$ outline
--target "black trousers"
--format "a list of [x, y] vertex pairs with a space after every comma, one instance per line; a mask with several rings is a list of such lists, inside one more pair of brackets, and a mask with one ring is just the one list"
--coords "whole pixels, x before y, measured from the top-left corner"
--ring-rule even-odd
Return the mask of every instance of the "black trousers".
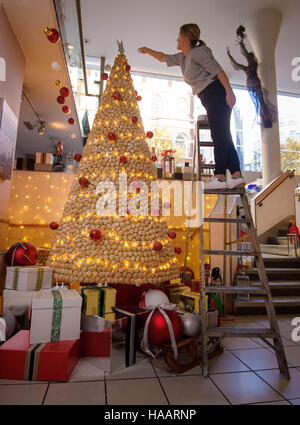
[[230, 128], [230, 124], [231, 110], [226, 102], [226, 90], [218, 79], [209, 84], [203, 91], [201, 91], [198, 95], [207, 112], [207, 115], [211, 131], [211, 135], [214, 145], [215, 169], [214, 174], [225, 174], [228, 168], [231, 174], [237, 171], [240, 171], [240, 165], [238, 156], [232, 138]]

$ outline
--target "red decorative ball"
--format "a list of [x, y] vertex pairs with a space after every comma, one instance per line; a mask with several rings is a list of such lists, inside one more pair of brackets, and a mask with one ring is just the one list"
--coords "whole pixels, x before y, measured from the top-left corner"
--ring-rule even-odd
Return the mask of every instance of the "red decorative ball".
[[170, 230], [170, 231], [167, 232], [168, 237], [171, 239], [175, 239], [177, 235], [175, 231]]
[[131, 120], [133, 123], [137, 123], [138, 119], [136, 116], [133, 116], [131, 119]]
[[10, 247], [6, 254], [5, 259], [6, 263], [10, 266], [32, 266], [36, 264], [38, 255], [37, 249], [29, 243], [25, 242], [18, 242]]
[[113, 97], [114, 100], [116, 100], [120, 101], [122, 98], [120, 93], [118, 92], [114, 92], [112, 97]]
[[120, 158], [120, 162], [122, 163], [126, 163], [127, 161], [127, 159], [125, 155], [121, 155]]
[[51, 28], [50, 31], [49, 35], [48, 33], [47, 36], [48, 40], [53, 43], [57, 43], [59, 41], [60, 37], [59, 33], [55, 28]]
[[83, 177], [82, 176], [79, 180], [79, 184], [84, 187], [85, 187], [89, 184], [89, 180], [87, 178]]
[[179, 247], [175, 247], [174, 252], [175, 250], [175, 253], [179, 255], [180, 254], [182, 253], [182, 249]]
[[[149, 323], [148, 334], [148, 339], [151, 344], [160, 347], [164, 344], [171, 342], [168, 325], [167, 325], [165, 317], [161, 313], [158, 308], [156, 308], [151, 318]], [[169, 310], [164, 309], [170, 320], [174, 331], [175, 340], [178, 340], [181, 336], [183, 324], [181, 319], [179, 315], [175, 309]]]
[[51, 222], [50, 224], [50, 228], [53, 230], [55, 230], [59, 227], [59, 223], [54, 221], [55, 222]]
[[62, 107], [62, 111], [65, 113], [69, 113], [70, 111], [69, 107], [65, 105], [65, 106]]
[[126, 65], [126, 68], [125, 66], [126, 71], [130, 71], [131, 68], [130, 65]]
[[110, 132], [108, 135], [108, 139], [111, 141], [117, 140], [116, 139], [116, 135], [114, 133]]
[[150, 139], [153, 137], [153, 132], [152, 131], [148, 131], [146, 134], [146, 137]]
[[151, 159], [154, 163], [155, 162], [157, 161], [157, 157], [155, 155], [151, 157]]
[[101, 76], [102, 81], [103, 80], [107, 80], [108, 78], [108, 74], [106, 73], [102, 73]]
[[103, 235], [102, 231], [99, 229], [94, 229], [90, 231], [90, 238], [95, 241], [96, 241], [100, 240]]
[[82, 156], [81, 155], [80, 153], [76, 153], [74, 156], [74, 158], [76, 161], [80, 161]]
[[65, 103], [65, 97], [61, 95], [57, 97], [57, 101], [60, 105], [61, 104]]
[[142, 98], [139, 94], [136, 99], [138, 100], [136, 101], [141, 101], [142, 99]]
[[163, 247], [162, 243], [157, 241], [155, 243], [154, 241], [153, 248], [153, 249], [157, 251], [161, 251]]
[[130, 215], [129, 209], [127, 207], [127, 215]]
[[69, 118], [68, 120], [69, 124], [73, 125], [75, 121], [74, 120], [73, 118]]
[[60, 94], [65, 97], [68, 97], [69, 95], [69, 89], [66, 87], [62, 87], [60, 90]]
[[138, 96], [138, 93], [136, 89], [135, 91], [135, 95]]

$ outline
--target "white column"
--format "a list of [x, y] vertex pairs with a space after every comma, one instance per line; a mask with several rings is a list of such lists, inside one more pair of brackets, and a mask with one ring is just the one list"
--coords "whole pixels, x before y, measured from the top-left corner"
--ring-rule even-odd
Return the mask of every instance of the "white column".
[[[257, 10], [247, 22], [245, 26], [248, 37], [253, 49], [259, 63], [258, 71], [258, 75], [261, 81], [262, 85], [268, 92], [268, 99], [273, 105], [277, 107], [277, 88], [275, 58], [275, 50], [282, 20], [282, 15], [278, 10], [271, 8]], [[277, 119], [272, 128], [265, 128], [261, 124], [262, 160], [262, 170], [263, 186], [266, 185], [281, 173], [280, 152], [279, 123]]]

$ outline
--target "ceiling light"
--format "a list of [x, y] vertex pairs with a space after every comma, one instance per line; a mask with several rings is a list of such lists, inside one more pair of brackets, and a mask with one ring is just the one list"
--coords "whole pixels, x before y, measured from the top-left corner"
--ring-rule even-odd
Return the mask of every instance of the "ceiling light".
[[43, 122], [40, 122], [40, 127], [38, 127], [38, 134], [40, 135], [44, 135], [45, 133], [45, 126]]

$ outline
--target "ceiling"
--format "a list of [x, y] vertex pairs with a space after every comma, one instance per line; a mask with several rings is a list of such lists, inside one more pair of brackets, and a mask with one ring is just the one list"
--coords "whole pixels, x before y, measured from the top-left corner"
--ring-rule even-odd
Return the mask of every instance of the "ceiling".
[[[137, 48], [144, 45], [168, 53], [175, 53], [178, 29], [183, 23], [197, 22], [201, 29], [201, 37], [213, 51], [216, 58], [222, 66], [233, 84], [245, 85], [245, 73], [233, 70], [226, 53], [226, 46], [230, 47], [234, 57], [242, 62], [243, 58], [235, 41], [235, 30], [241, 24], [246, 25], [248, 18], [257, 10], [264, 7], [274, 7], [281, 11], [283, 18], [275, 55], [276, 61], [278, 90], [282, 92], [300, 94], [300, 82], [293, 81], [291, 77], [291, 61], [296, 56], [300, 56], [299, 48], [300, 30], [299, 22], [300, 4], [299, 0], [122, 0], [107, 1], [101, 0], [81, 0], [83, 32], [86, 56], [105, 57], [108, 64], [112, 64], [117, 53], [117, 40], [123, 40], [126, 54], [133, 70], [176, 76], [180, 76], [179, 67], [168, 68], [165, 63], [160, 63], [149, 56], [137, 53]], [[64, 114], [56, 100], [59, 90], [54, 82], [59, 78], [65, 86], [70, 87], [67, 71], [64, 60], [61, 43], [53, 44], [47, 40], [43, 32], [45, 26], [58, 27], [52, 0], [2, 0], [3, 6], [26, 59], [26, 66], [24, 82], [24, 90], [41, 119], [46, 122], [46, 134], [42, 136], [38, 135], [36, 129], [29, 131], [23, 124], [23, 120], [37, 125], [37, 118], [25, 99], [21, 102], [20, 121], [17, 143], [17, 152], [33, 154], [37, 151], [52, 151], [57, 141], [62, 140], [65, 152], [72, 150], [77, 151], [82, 150], [82, 140], [77, 116], [74, 112], [75, 123], [72, 127], [67, 121], [70, 116]], [[50, 65], [54, 61], [58, 61], [62, 67], [59, 72], [52, 70]], [[74, 98], [70, 96], [67, 103], [75, 113]], [[71, 139], [71, 133], [75, 133], [75, 139]]]
[[[43, 30], [46, 26], [57, 28], [56, 16], [51, 0], [3, 0], [2, 4], [25, 57], [26, 63], [23, 89], [32, 106], [23, 98], [20, 110], [19, 125], [18, 130], [16, 152], [18, 156], [25, 154], [35, 154], [35, 152], [53, 152], [58, 140], [62, 141], [64, 148], [64, 152], [82, 150], [82, 139], [73, 96], [69, 96], [66, 103], [73, 113], [69, 115], [62, 112], [61, 107], [56, 100], [60, 90], [55, 83], [58, 78], [64, 86], [70, 87], [67, 70], [63, 56], [61, 43], [55, 44], [48, 42]], [[39, 135], [36, 128], [31, 131], [26, 128], [23, 122], [28, 121], [33, 125], [37, 125], [39, 120], [31, 107], [33, 107], [40, 119], [46, 123], [46, 130], [44, 135]], [[61, 67], [59, 71], [55, 71], [51, 67], [52, 61], [57, 61]], [[67, 120], [72, 116], [75, 120], [75, 124], [70, 125]]]

